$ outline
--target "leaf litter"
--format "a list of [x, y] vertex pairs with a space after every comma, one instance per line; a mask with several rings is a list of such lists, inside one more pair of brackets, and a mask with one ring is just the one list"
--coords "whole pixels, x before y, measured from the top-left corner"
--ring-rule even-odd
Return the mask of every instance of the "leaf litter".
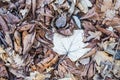
[[120, 78], [120, 38], [119, 40], [120, 34], [120, 5], [120, 0], [1, 0], [0, 3], [0, 80], [119, 80]]

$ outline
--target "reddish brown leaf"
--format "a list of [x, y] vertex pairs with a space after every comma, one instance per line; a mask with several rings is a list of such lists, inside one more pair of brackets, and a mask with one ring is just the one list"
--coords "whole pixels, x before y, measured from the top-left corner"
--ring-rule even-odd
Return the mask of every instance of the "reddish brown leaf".
[[118, 37], [115, 33], [105, 29], [98, 26], [96, 26], [96, 28], [105, 34], [112, 37], [118, 38]]
[[8, 27], [6, 23], [2, 17], [0, 15], [0, 24], [3, 30], [4, 31], [8, 31]]

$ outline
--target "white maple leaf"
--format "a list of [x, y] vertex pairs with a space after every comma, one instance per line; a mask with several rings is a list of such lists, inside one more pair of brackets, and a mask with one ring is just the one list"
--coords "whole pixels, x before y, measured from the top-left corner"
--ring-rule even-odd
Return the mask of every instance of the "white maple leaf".
[[59, 54], [59, 55], [63, 55], [68, 54], [68, 56], [72, 61], [76, 61], [78, 59], [90, 50], [90, 48], [83, 48], [87, 45], [89, 44], [83, 42], [83, 37], [84, 33], [83, 35], [83, 30], [74, 30], [73, 35], [72, 36], [68, 36], [66, 37], [61, 35], [57, 33], [55, 33], [53, 39], [53, 43], [54, 45], [53, 50]]

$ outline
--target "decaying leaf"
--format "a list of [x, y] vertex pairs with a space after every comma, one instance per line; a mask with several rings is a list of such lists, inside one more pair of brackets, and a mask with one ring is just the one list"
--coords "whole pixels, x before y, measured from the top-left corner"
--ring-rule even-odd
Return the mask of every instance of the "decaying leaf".
[[8, 27], [6, 23], [2, 17], [0, 15], [0, 24], [2, 28], [4, 31], [8, 31]]
[[113, 68], [113, 71], [112, 71], [114, 75], [118, 78], [120, 78], [120, 67], [119, 69], [120, 65], [120, 61], [118, 59], [117, 61], [116, 59], [115, 64]]
[[48, 50], [46, 54], [46, 58], [37, 63], [38, 68], [40, 68], [40, 71], [43, 71], [50, 67], [54, 64], [55, 64], [58, 58], [58, 57], [59, 56], [54, 54], [56, 53], [51, 50]]
[[96, 26], [96, 28], [105, 34], [112, 37], [116, 37], [117, 38], [118, 37], [115, 33], [105, 29], [100, 27], [101, 26]]
[[98, 15], [95, 10], [95, 8], [91, 8], [93, 9], [90, 9], [86, 15], [80, 18], [81, 19], [85, 19], [89, 18], [94, 17], [97, 19], [99, 19]]
[[103, 5], [101, 7], [101, 11], [104, 12], [108, 9], [110, 9], [112, 6], [112, 0], [103, 0]]
[[14, 41], [15, 39], [14, 43], [14, 47], [15, 51], [21, 53], [22, 49], [21, 44], [21, 40], [20, 33], [17, 31], [15, 31], [14, 36]]
[[86, 45], [83, 41], [82, 43], [83, 37], [84, 33], [83, 35], [83, 30], [75, 30], [72, 36], [68, 36], [66, 37], [61, 35], [57, 33], [54, 34], [53, 42], [54, 44], [53, 50], [59, 54], [59, 55], [63, 55], [68, 54], [68, 56], [72, 61], [76, 61], [78, 59], [90, 50], [90, 48], [83, 48], [86, 47], [87, 43]]
[[109, 61], [112, 62], [113, 60], [113, 58], [109, 56], [108, 55], [108, 54], [103, 51], [97, 51], [97, 53], [96, 53], [94, 58], [98, 65], [100, 65], [101, 62]]
[[[25, 32], [25, 36], [23, 36], [23, 54], [25, 54], [30, 50], [32, 45], [34, 41], [36, 32], [33, 32], [29, 34], [30, 33]], [[23, 33], [23, 35], [24, 35], [24, 34]]]
[[95, 39], [96, 39], [100, 40], [100, 36], [103, 34], [99, 31], [92, 32], [90, 31], [87, 33], [91, 36], [87, 37], [87, 41], [88, 41], [94, 38]]
[[29, 77], [26, 77], [25, 80], [44, 80], [45, 79], [45, 75], [40, 73], [36, 71], [32, 72], [31, 72]]

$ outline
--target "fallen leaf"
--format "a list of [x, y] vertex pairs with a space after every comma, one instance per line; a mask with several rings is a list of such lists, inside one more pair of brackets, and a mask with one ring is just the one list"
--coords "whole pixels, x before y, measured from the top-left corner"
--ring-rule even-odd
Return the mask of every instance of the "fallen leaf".
[[33, 32], [29, 34], [27, 32], [25, 36], [23, 36], [23, 54], [25, 54], [30, 50], [35, 38], [36, 32]]
[[92, 23], [87, 21], [83, 21], [83, 23], [82, 24], [85, 29], [85, 30], [90, 31], [95, 31], [96, 30]]
[[36, 0], [32, 0], [32, 10], [33, 18], [35, 18], [35, 12], [37, 4]]
[[0, 18], [0, 24], [2, 28], [3, 31], [8, 31], [8, 27], [6, 23], [2, 17], [1, 15]]
[[96, 46], [95, 48], [91, 49], [88, 53], [82, 56], [81, 59], [83, 59], [91, 56], [95, 54], [97, 50]]
[[101, 62], [110, 61], [112, 62], [113, 60], [113, 58], [108, 55], [108, 54], [103, 51], [97, 51], [95, 55], [94, 59], [99, 66]]
[[90, 30], [88, 33], [90, 36], [87, 37], [86, 41], [88, 41], [92, 39], [95, 39], [100, 40], [100, 36], [103, 34], [99, 31], [91, 32]]
[[19, 26], [18, 29], [20, 31], [26, 31], [31, 29], [31, 28], [35, 26], [35, 24], [24, 24], [26, 25]]
[[72, 3], [71, 4], [68, 12], [71, 14], [69, 15], [72, 15], [75, 9], [76, 0], [75, 1], [73, 0], [68, 1]]
[[46, 78], [45, 75], [40, 73], [36, 71], [33, 72], [32, 73], [31, 71], [30, 76], [26, 77], [25, 80], [44, 80]]
[[90, 65], [89, 68], [88, 73], [87, 76], [88, 74], [88, 79], [91, 79], [95, 74], [95, 63], [93, 62], [88, 64]]
[[88, 64], [90, 61], [90, 57], [82, 59], [79, 61], [79, 62], [84, 65]]
[[89, 10], [86, 15], [81, 17], [80, 19], [86, 19], [95, 17], [95, 19], [99, 19], [99, 17], [96, 11], [95, 12], [95, 8], [93, 8]]
[[120, 5], [120, 0], [116, 0], [115, 7], [114, 5], [115, 10], [118, 10], [120, 7], [119, 3]]
[[112, 71], [114, 75], [118, 78], [120, 78], [120, 67], [119, 69], [120, 65], [120, 61], [118, 59], [117, 61], [116, 59], [115, 64]]
[[80, 20], [77, 16], [73, 16], [73, 19], [75, 23], [78, 27], [79, 28], [81, 29], [81, 24]]
[[83, 37], [83, 30], [75, 30], [72, 36], [68, 36], [66, 37], [61, 35], [57, 33], [54, 34], [53, 39], [53, 43], [54, 45], [53, 50], [59, 54], [59, 55], [63, 55], [68, 54], [68, 56], [72, 61], [76, 61], [78, 59], [90, 50], [90, 48], [84, 48], [87, 44], [86, 45], [83, 41], [82, 43]]
[[81, 0], [80, 2], [84, 9], [83, 10], [84, 13], [87, 13], [88, 11], [88, 7], [92, 7], [92, 3], [88, 0]]
[[101, 7], [101, 11], [104, 12], [108, 9], [110, 9], [112, 6], [112, 0], [103, 0], [103, 5]]
[[13, 47], [12, 42], [10, 35], [9, 31], [8, 33], [7, 31], [5, 34], [5, 40], [7, 44], [11, 47]]
[[106, 18], [113, 19], [115, 16], [115, 10], [107, 10], [105, 13]]
[[55, 55], [57, 54], [51, 50], [48, 50], [46, 53], [45, 57], [46, 55], [46, 57], [35, 65], [39, 66], [37, 67], [41, 69], [38, 70], [41, 71], [48, 70], [46, 69], [50, 67], [57, 62], [58, 56], [59, 55]]
[[21, 44], [21, 40], [20, 33], [17, 31], [15, 31], [14, 36], [14, 47], [15, 51], [21, 53], [22, 49]]
[[78, 80], [71, 74], [67, 74], [65, 78], [59, 79], [57, 80]]
[[118, 34], [117, 36], [115, 33], [105, 29], [99, 26], [96, 26], [96, 28], [105, 34], [112, 37], [118, 38]]

